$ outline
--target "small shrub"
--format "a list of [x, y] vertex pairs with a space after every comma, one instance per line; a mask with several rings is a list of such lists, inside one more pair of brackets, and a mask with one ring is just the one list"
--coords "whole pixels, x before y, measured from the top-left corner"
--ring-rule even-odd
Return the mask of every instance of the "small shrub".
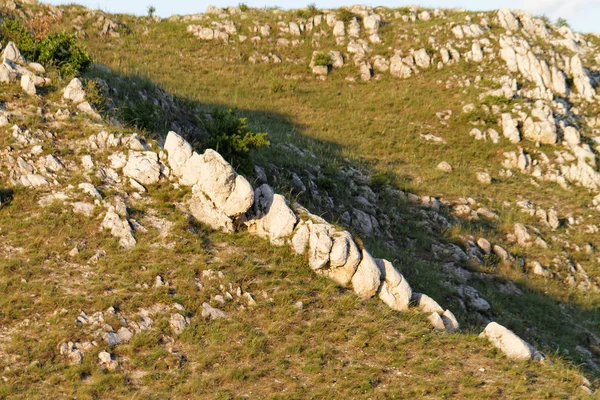
[[296, 12], [296, 16], [300, 18], [307, 19], [313, 17], [318, 14], [318, 8], [317, 8], [315, 3], [311, 3], [310, 5], [309, 3], [305, 9], [298, 9]]
[[238, 8], [243, 12], [247, 12], [249, 9], [248, 5], [245, 3], [239, 3]]
[[539, 19], [543, 21], [546, 26], [548, 26], [552, 23], [551, 22], [548, 16], [544, 14], [540, 16], [538, 16]]
[[156, 8], [153, 6], [151, 5], [147, 7], [147, 13], [149, 18], [153, 18], [156, 11]]
[[487, 106], [500, 105], [506, 105], [511, 104], [512, 100], [512, 99], [502, 96], [494, 96], [488, 95], [483, 99], [482, 104], [489, 105]]
[[380, 192], [384, 189], [392, 184], [393, 180], [393, 176], [390, 172], [382, 171], [383, 172], [378, 172], [370, 176], [370, 182], [372, 187], [376, 192]]
[[271, 144], [267, 138], [267, 133], [256, 133], [248, 127], [246, 118], [238, 118], [233, 110], [217, 110], [212, 111], [210, 120], [206, 121], [206, 128], [209, 134], [209, 138], [207, 143], [207, 147], [212, 148], [220, 153], [225, 157], [244, 157], [252, 149]]
[[63, 76], [72, 76], [77, 75], [86, 70], [91, 65], [92, 60], [85, 48], [81, 47], [77, 45], [77, 38], [75, 34], [64, 32], [49, 35], [40, 42], [38, 61], [47, 66], [53, 66], [57, 68]]
[[340, 8], [336, 13], [337, 19], [342, 21], [345, 23], [349, 23], [353, 18], [357, 18], [358, 20], [358, 17], [348, 9], [344, 7], [345, 8]]
[[325, 66], [329, 67], [332, 65], [332, 61], [330, 56], [328, 55], [330, 54], [322, 53], [316, 53], [314, 57], [313, 62], [315, 66]]
[[54, 16], [36, 16], [25, 21], [25, 28], [29, 31], [36, 41], [40, 41], [47, 36], [50, 30], [51, 25], [55, 24], [59, 20]]
[[102, 113], [106, 111], [107, 107], [107, 101], [104, 92], [103, 86], [99, 83], [98, 79], [87, 79], [84, 83], [84, 87], [86, 94], [86, 99], [98, 112]]
[[5, 43], [6, 42], [10, 41], [14, 42], [26, 59], [31, 60], [37, 59], [38, 50], [37, 46], [37, 42], [34, 36], [25, 26], [22, 21], [18, 20], [5, 19], [0, 29], [0, 35]]
[[557, 20], [556, 25], [559, 27], [570, 27], [570, 26], [566, 19], [559, 17]]

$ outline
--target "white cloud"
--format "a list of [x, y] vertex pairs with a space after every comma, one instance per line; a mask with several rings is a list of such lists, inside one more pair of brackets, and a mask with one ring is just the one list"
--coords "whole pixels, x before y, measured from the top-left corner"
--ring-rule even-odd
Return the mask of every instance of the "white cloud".
[[521, 3], [523, 8], [533, 14], [544, 14], [553, 19], [561, 17], [567, 19], [574, 17], [581, 13], [586, 7], [600, 5], [600, 0], [526, 0]]

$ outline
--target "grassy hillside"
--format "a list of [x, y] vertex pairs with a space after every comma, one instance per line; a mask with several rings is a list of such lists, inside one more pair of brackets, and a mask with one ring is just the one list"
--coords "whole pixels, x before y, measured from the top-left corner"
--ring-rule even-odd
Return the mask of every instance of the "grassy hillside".
[[[499, 86], [495, 79], [505, 74], [504, 62], [496, 57], [483, 65], [463, 61], [438, 69], [433, 66], [403, 80], [384, 72], [363, 83], [347, 53], [346, 65], [319, 80], [308, 67], [314, 49], [347, 51], [330, 33], [317, 38], [304, 31], [297, 46], [277, 46], [277, 21], [307, 20], [309, 11], [250, 10], [225, 16], [208, 15], [199, 21], [166, 20], [107, 14], [67, 5], [48, 30], [77, 31], [96, 63], [83, 78], [106, 82], [109, 91], [99, 94], [94, 105], [104, 119], [94, 121], [60, 99], [68, 79], [50, 68], [53, 83], [36, 97], [27, 97], [15, 83], [5, 86], [1, 101], [11, 113], [11, 124], [1, 128], [2, 168], [0, 221], [1, 285], [0, 314], [0, 397], [165, 398], [577, 398], [586, 396], [584, 375], [596, 381], [599, 292], [565, 284], [566, 266], [553, 262], [560, 257], [583, 265], [591, 283], [598, 282], [597, 236], [585, 228], [599, 223], [598, 211], [590, 206], [595, 193], [572, 184], [567, 190], [520, 173], [505, 178], [504, 153], [516, 148], [504, 138], [497, 144], [475, 140], [469, 133], [474, 127], [502, 130], [495, 117], [481, 110], [495, 106], [504, 112], [533, 101], [519, 96], [509, 99], [480, 95]], [[376, 256], [391, 259], [417, 292], [425, 292], [456, 314], [463, 330], [452, 335], [435, 331], [423, 313], [393, 311], [377, 300], [362, 301], [353, 293], [310, 271], [305, 258], [241, 231], [232, 235], [216, 232], [182, 214], [179, 205], [190, 193], [162, 181], [136, 197], [133, 190], [81, 169], [80, 157], [91, 153], [97, 163], [109, 164], [114, 151], [90, 150], [88, 136], [101, 132], [144, 135], [156, 150], [174, 126], [200, 149], [205, 148], [213, 109], [236, 109], [255, 132], [267, 132], [272, 144], [252, 151], [247, 158], [229, 158], [235, 167], [257, 186], [260, 179], [253, 166], [264, 167], [269, 183], [285, 196], [351, 232]], [[10, 127], [13, 123], [24, 129], [54, 132], [54, 138], [42, 140], [43, 153], [58, 156], [69, 172], [58, 176], [59, 189], [70, 194], [69, 202], [94, 201], [76, 189], [81, 182], [93, 182], [104, 199], [87, 218], [60, 201], [39, 205], [52, 191], [11, 185], [12, 164], [19, 155], [28, 159], [31, 146], [19, 144]], [[442, 19], [402, 21], [412, 10], [375, 10], [399, 17], [385, 18], [379, 30], [383, 44], [371, 44], [371, 52], [391, 58], [394, 51], [424, 48], [433, 53], [430, 35], [439, 43], [454, 40], [447, 27], [464, 22], [492, 21], [495, 14], [448, 11]], [[543, 363], [511, 361], [477, 335], [490, 319], [502, 323], [547, 355]], [[186, 31], [188, 24], [233, 20], [239, 35], [252, 31], [256, 21], [273, 27], [271, 38], [253, 43], [232, 38], [226, 43], [201, 40]], [[136, 248], [124, 251], [110, 234], [99, 230], [107, 203], [117, 204], [122, 197], [130, 218], [142, 227], [135, 229]], [[481, 264], [435, 248], [464, 247], [482, 237], [505, 248], [516, 258], [504, 263], [494, 254], [482, 256]], [[144, 322], [149, 315], [152, 327], [135, 334], [128, 343], [110, 347], [102, 339], [102, 324], [115, 330], [126, 321]], [[557, 209], [563, 222], [555, 231], [519, 209], [519, 200], [530, 200], [536, 207]], [[516, 223], [522, 223], [549, 243], [549, 247], [527, 246], [509, 240]], [[66, 342], [92, 343], [81, 364], [71, 365], [59, 346]], [[461, 291], [468, 282], [492, 308], [476, 311]], [[473, 210], [484, 207], [497, 214], [497, 219], [459, 215], [455, 206], [470, 203]], [[371, 232], [354, 222], [357, 208], [372, 216], [380, 225]], [[556, 275], [542, 279], [518, 259], [538, 261]], [[214, 320], [203, 318], [203, 302], [227, 312], [227, 318]], [[553, 155], [554, 146], [522, 141], [523, 148]], [[98, 354], [107, 349], [119, 367], [98, 366]], [[102, 323], [75, 323], [83, 311], [88, 317], [103, 311]], [[181, 333], [170, 323], [175, 313], [189, 319]], [[99, 35], [107, 19], [115, 23], [115, 34]], [[489, 171], [493, 184], [480, 184], [475, 173]], [[585, 116], [594, 115], [595, 103], [578, 105]], [[62, 121], [52, 116], [66, 108], [73, 114]], [[451, 174], [436, 168], [442, 160], [452, 164]], [[428, 133], [444, 139], [442, 144], [422, 139]], [[426, 205], [425, 196], [439, 200], [438, 207]], [[503, 31], [491, 22], [490, 35], [500, 35]], [[467, 104], [475, 104], [474, 112], [462, 112]], [[582, 128], [584, 139], [595, 134]], [[272, 61], [253, 63], [264, 55]], [[565, 222], [570, 217], [581, 220], [579, 224]]]

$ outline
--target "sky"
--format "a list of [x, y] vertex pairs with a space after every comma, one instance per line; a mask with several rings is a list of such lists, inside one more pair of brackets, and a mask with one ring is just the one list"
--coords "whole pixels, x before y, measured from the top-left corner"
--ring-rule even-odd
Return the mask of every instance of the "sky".
[[186, 0], [41, 0], [55, 5], [77, 3], [90, 8], [99, 9], [113, 13], [124, 13], [140, 15], [146, 15], [148, 6], [153, 5], [156, 9], [156, 15], [167, 17], [174, 14], [190, 14], [203, 12], [209, 4], [221, 7], [235, 6], [242, 2], [252, 7], [278, 6], [285, 9], [303, 7], [310, 3], [315, 3], [318, 8], [335, 8], [357, 4], [365, 4], [371, 6], [401, 7], [412, 5], [435, 8], [463, 8], [471, 10], [490, 10], [505, 7], [525, 10], [535, 15], [547, 15], [554, 23], [559, 17], [566, 19], [574, 30], [582, 32], [593, 32], [600, 33], [600, 0], [470, 0], [414, 0], [408, 1], [394, 0], [383, 0], [376, 2], [367, 1], [363, 3], [340, 0], [306, 0], [306, 4], [288, 0], [245, 0], [241, 1], [231, 0], [214, 0], [209, 2]]

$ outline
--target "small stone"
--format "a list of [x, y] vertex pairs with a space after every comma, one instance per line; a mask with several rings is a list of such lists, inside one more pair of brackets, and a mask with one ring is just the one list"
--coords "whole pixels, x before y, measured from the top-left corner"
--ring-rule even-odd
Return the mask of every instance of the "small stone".
[[476, 177], [479, 182], [483, 184], [490, 184], [492, 183], [492, 179], [488, 172], [477, 172]]
[[444, 161], [437, 165], [437, 169], [442, 171], [448, 173], [452, 172], [453, 168], [452, 167], [448, 162]]

